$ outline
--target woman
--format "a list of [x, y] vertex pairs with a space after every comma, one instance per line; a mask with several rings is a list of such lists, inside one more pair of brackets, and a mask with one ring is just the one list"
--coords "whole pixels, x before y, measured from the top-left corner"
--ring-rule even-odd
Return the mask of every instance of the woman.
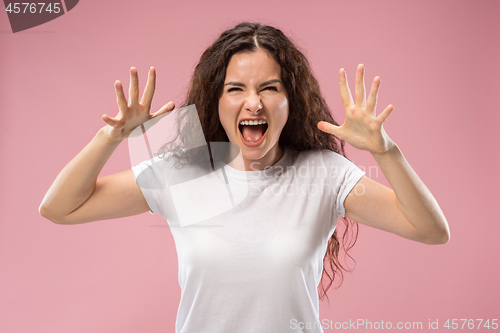
[[[306, 59], [280, 30], [259, 24], [243, 23], [222, 34], [203, 54], [195, 70], [185, 105], [196, 105], [206, 142], [226, 141], [239, 146], [241, 158], [224, 167], [228, 183], [235, 184], [244, 176], [257, 191], [250, 193], [233, 209], [195, 225], [171, 228], [179, 258], [179, 276], [182, 292], [176, 326], [176, 332], [284, 332], [297, 331], [322, 332], [319, 317], [317, 287], [324, 272], [323, 259], [327, 252], [333, 272], [339, 272], [338, 254], [339, 246], [335, 229], [340, 214], [347, 223], [351, 220], [393, 233], [412, 240], [428, 244], [445, 244], [450, 237], [448, 224], [435, 199], [408, 164], [397, 145], [389, 138], [382, 126], [394, 108], [390, 105], [377, 117], [375, 111], [380, 78], [376, 76], [367, 100], [364, 85], [364, 65], [357, 66], [355, 99], [349, 91], [345, 70], [340, 70], [341, 95], [345, 108], [346, 121], [341, 127], [334, 122]], [[138, 185], [141, 172], [151, 165], [145, 162], [127, 171], [101, 178], [99, 172], [118, 144], [138, 126], [174, 109], [174, 102], [169, 102], [153, 115], [149, 111], [155, 87], [155, 70], [151, 68], [143, 96], [139, 102], [137, 69], [131, 67], [128, 103], [120, 81], [115, 83], [119, 112], [115, 119], [103, 114], [106, 124], [93, 139], [61, 172], [40, 205], [40, 214], [56, 223], [74, 224], [133, 215], [149, 211], [167, 216], [174, 196], [171, 190], [154, 194]], [[371, 153], [391, 185], [390, 189], [364, 176], [363, 172], [344, 157], [344, 142]], [[308, 171], [305, 177], [299, 170]]]

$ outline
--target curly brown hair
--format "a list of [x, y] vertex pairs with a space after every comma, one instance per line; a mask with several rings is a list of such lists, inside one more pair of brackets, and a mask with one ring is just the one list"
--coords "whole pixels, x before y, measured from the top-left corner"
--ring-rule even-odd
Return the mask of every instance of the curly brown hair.
[[[255, 52], [260, 48], [269, 52], [281, 67], [281, 78], [288, 94], [289, 106], [289, 116], [279, 139], [279, 146], [288, 147], [297, 151], [327, 149], [346, 157], [344, 149], [344, 141], [321, 131], [317, 127], [318, 121], [325, 121], [338, 125], [332, 116], [329, 108], [322, 96], [319, 85], [312, 72], [309, 62], [303, 54], [282, 31], [274, 27], [253, 23], [244, 22], [231, 29], [224, 31], [216, 41], [204, 51], [192, 77], [186, 99], [182, 104], [185, 106], [195, 104], [206, 142], [229, 142], [228, 138], [218, 116], [218, 103], [223, 91], [226, 69], [232, 56], [237, 53], [244, 52]], [[328, 298], [326, 293], [333, 283], [336, 276], [340, 275], [341, 281], [338, 287], [342, 284], [343, 276], [342, 270], [349, 271], [339, 262], [339, 252], [341, 248], [336, 229], [328, 243], [328, 247], [324, 259], [324, 264], [329, 263], [331, 274], [323, 267], [321, 299]], [[353, 259], [347, 252], [356, 243], [358, 232], [358, 224], [342, 216], [345, 225], [345, 229], [342, 239], [342, 246], [346, 255]], [[323, 280], [326, 275], [330, 279], [324, 287]], [[348, 244], [347, 240], [351, 234], [353, 238], [352, 244]]]

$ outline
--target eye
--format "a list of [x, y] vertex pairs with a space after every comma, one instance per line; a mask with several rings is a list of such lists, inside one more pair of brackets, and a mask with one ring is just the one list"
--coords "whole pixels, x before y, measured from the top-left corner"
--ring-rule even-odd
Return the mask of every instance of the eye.
[[277, 87], [273, 86], [269, 86], [267, 87], [266, 87], [262, 90], [267, 90], [276, 91], [276, 92], [278, 91]]
[[226, 91], [229, 92], [241, 90], [241, 88], [233, 87], [234, 88], [230, 88]]

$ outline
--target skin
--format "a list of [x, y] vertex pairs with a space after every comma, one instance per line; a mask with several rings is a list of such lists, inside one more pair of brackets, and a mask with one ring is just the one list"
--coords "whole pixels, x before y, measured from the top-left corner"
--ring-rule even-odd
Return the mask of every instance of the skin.
[[[388, 188], [366, 177], [362, 177], [344, 201], [347, 217], [359, 223], [390, 232], [412, 240], [428, 244], [443, 244], [450, 240], [449, 226], [437, 202], [403, 156], [400, 149], [389, 137], [383, 128], [383, 124], [394, 108], [390, 105], [377, 117], [375, 108], [381, 79], [376, 76], [367, 100], [364, 84], [364, 65], [359, 65], [356, 74], [355, 101], [349, 91], [345, 70], [341, 68], [339, 78], [341, 94], [345, 109], [345, 124], [338, 126], [324, 122], [318, 123], [318, 129], [336, 136], [357, 148], [370, 152], [380, 167], [392, 188]], [[107, 125], [100, 129], [94, 138], [60, 173], [49, 189], [40, 206], [40, 214], [57, 224], [76, 224], [135, 215], [150, 210], [131, 170], [99, 178], [99, 172], [115, 149], [135, 127], [151, 119], [174, 109], [174, 102], [169, 102], [153, 115], [149, 113], [155, 87], [155, 69], [150, 69], [144, 94], [139, 102], [138, 74], [135, 68], [130, 69], [129, 101], [126, 99], [120, 81], [115, 81], [115, 89], [119, 111], [116, 117], [102, 116]], [[228, 91], [236, 85], [232, 84], [225, 87], [219, 103], [219, 118], [230, 140], [240, 146], [244, 163], [239, 166], [242, 170], [252, 169], [252, 164], [262, 169], [275, 163], [282, 157], [283, 151], [277, 142], [288, 117], [288, 102], [287, 95], [280, 83], [260, 86], [263, 82], [280, 78], [280, 67], [263, 51], [234, 55], [229, 64], [225, 83], [239, 82], [236, 90]], [[257, 115], [266, 117], [269, 121], [268, 136], [260, 146], [249, 148], [242, 144], [237, 125], [242, 118], [251, 118]], [[273, 85], [277, 90], [265, 88]]]
[[129, 134], [135, 127], [153, 118], [173, 110], [175, 106], [173, 102], [169, 102], [154, 114], [150, 114], [150, 108], [155, 88], [156, 72], [154, 68], [150, 68], [147, 85], [141, 100], [139, 100], [139, 89], [137, 68], [131, 67], [130, 72], [129, 101], [125, 97], [120, 80], [115, 82], [115, 90], [119, 112], [115, 117], [101, 116], [107, 125], [100, 129], [96, 135], [84, 149], [63, 168], [47, 192], [39, 208], [40, 214], [55, 223], [60, 224], [78, 224], [135, 215], [149, 211], [149, 207], [139, 187], [136, 183], [132, 169], [104, 177], [98, 178], [101, 169], [117, 147]]
[[367, 100], [364, 82], [365, 65], [360, 64], [357, 69], [354, 101], [349, 89], [345, 69], [341, 69], [339, 75], [340, 90], [345, 110], [345, 124], [338, 126], [325, 122], [318, 122], [318, 128], [324, 132], [332, 134], [348, 143], [356, 148], [370, 152], [381, 169], [392, 188], [392, 190], [364, 176], [359, 181], [347, 197], [344, 203], [347, 217], [359, 223], [390, 232], [405, 238], [428, 244], [443, 244], [449, 241], [450, 237], [449, 227], [445, 217], [436, 200], [405, 159], [396, 143], [391, 140], [383, 128], [383, 124], [394, 109], [392, 105], [387, 106], [380, 115], [376, 116], [376, 108], [378, 93], [381, 81], [379, 77], [375, 77]]
[[[233, 55], [227, 66], [223, 92], [219, 101], [219, 119], [230, 141], [239, 146], [242, 159], [236, 159], [241, 163], [234, 163], [233, 167], [243, 170], [261, 170], [274, 164], [283, 156], [283, 150], [278, 143], [281, 132], [287, 121], [289, 111], [287, 93], [281, 81], [281, 68], [271, 55], [259, 48], [256, 52], [244, 52]], [[258, 118], [265, 117], [268, 125], [266, 137], [258, 147], [249, 147], [243, 143], [238, 126], [241, 120]]]

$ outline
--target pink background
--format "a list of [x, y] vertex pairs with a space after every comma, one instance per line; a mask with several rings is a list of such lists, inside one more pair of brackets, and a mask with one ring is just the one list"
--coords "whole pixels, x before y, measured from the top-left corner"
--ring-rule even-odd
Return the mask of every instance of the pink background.
[[[104, 124], [100, 118], [104, 112], [113, 116], [117, 113], [113, 84], [119, 78], [128, 88], [128, 67], [137, 66], [143, 88], [148, 67], [156, 66], [158, 78], [153, 111], [171, 99], [180, 104], [191, 73], [202, 51], [225, 29], [247, 19], [277, 26], [295, 40], [308, 57], [337, 120], [343, 120], [338, 84], [338, 69], [345, 67], [352, 84], [357, 63], [365, 63], [368, 83], [378, 74], [382, 79], [378, 112], [390, 103], [396, 107], [384, 127], [441, 205], [451, 227], [451, 241], [445, 245], [429, 246], [361, 225], [358, 242], [351, 252], [358, 264], [353, 273], [347, 274], [341, 289], [330, 291], [330, 304], [321, 303], [320, 318], [341, 322], [363, 319], [373, 322], [423, 322], [425, 332], [429, 321], [439, 320], [440, 329], [447, 319], [500, 319], [499, 256], [499, 148], [500, 2], [491, 0], [471, 1], [258, 1], [110, 1], [82, 0], [71, 12], [49, 23], [12, 35], [5, 11], [0, 14], [0, 147], [1, 151], [0, 224], [0, 333], [113, 332], [173, 332], [180, 291], [178, 284], [176, 252], [170, 232], [161, 218], [148, 213], [134, 217], [70, 226], [56, 225], [38, 215], [38, 207], [49, 186], [63, 166], [83, 148]], [[102, 176], [130, 168], [127, 146], [124, 142], [105, 166]], [[387, 184], [382, 174], [368, 168], [376, 164], [368, 153], [349, 148], [349, 157], [377, 181]]]

